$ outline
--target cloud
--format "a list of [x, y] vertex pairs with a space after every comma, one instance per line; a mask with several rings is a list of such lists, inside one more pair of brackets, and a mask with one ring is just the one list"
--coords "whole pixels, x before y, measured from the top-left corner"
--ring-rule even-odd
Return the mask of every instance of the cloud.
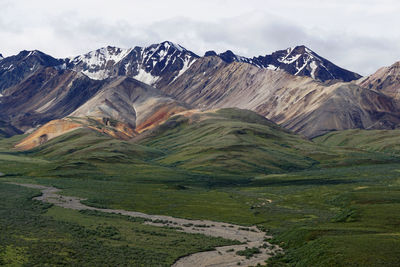
[[375, 1], [371, 0], [363, 1], [359, 0], [349, 1], [339, 0], [334, 2], [310, 0], [297, 1], [293, 0], [274, 1], [270, 0], [250, 0], [245, 2], [237, 0], [199, 1], [194, 2], [181, 0], [161, 1], [130, 1], [114, 0], [112, 4], [104, 1], [52, 1], [48, 0], [26, 1], [0, 0], [4, 15], [0, 17], [0, 40], [3, 40], [0, 47], [0, 53], [10, 55], [24, 49], [38, 49], [58, 57], [74, 56], [107, 45], [124, 47], [141, 46], [168, 40], [178, 43], [200, 55], [209, 50], [224, 51], [228, 49], [245, 56], [254, 56], [263, 55], [295, 45], [304, 44], [322, 56], [343, 67], [364, 74], [370, 74], [383, 65], [389, 65], [400, 59], [400, 36], [393, 25], [399, 25], [400, 19], [396, 14], [400, 11], [400, 4], [392, 0]]

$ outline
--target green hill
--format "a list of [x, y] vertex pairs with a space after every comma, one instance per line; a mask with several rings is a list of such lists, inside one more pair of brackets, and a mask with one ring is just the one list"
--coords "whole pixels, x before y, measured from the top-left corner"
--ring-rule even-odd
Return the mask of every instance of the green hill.
[[368, 151], [382, 152], [396, 155], [400, 153], [400, 130], [368, 130], [352, 129], [354, 130], [335, 131], [319, 137], [312, 139], [316, 143], [328, 146], [345, 147], [360, 149]]
[[217, 175], [230, 175], [235, 174], [243, 176], [249, 176], [259, 173], [279, 173], [307, 169], [315, 167], [324, 167], [348, 165], [364, 163], [381, 162], [394, 159], [386, 155], [361, 152], [356, 150], [337, 148], [331, 148], [317, 144], [282, 128], [261, 116], [248, 110], [232, 109], [223, 109], [213, 112], [201, 112], [188, 115], [175, 116], [151, 132], [140, 138], [137, 142], [164, 152], [166, 154], [156, 161], [163, 164], [203, 173]]

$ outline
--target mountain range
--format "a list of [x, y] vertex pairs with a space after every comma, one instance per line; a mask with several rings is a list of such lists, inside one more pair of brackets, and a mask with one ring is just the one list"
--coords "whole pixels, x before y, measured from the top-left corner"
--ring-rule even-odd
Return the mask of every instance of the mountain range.
[[225, 108], [236, 108], [250, 110], [289, 130], [309, 138], [319, 136], [331, 131], [350, 129], [395, 129], [400, 123], [400, 97], [397, 90], [400, 86], [399, 63], [380, 69], [376, 73], [366, 77], [341, 68], [304, 46], [298, 46], [278, 51], [268, 55], [248, 58], [237, 55], [229, 50], [223, 53], [208, 51], [201, 57], [179, 45], [167, 41], [145, 47], [125, 49], [109, 46], [74, 57], [58, 59], [39, 51], [22, 51], [16, 55], [0, 59], [0, 135], [9, 136], [24, 133], [30, 134], [17, 147], [28, 150], [53, 138], [78, 128], [88, 128], [120, 139], [129, 139], [160, 125], [173, 115]]

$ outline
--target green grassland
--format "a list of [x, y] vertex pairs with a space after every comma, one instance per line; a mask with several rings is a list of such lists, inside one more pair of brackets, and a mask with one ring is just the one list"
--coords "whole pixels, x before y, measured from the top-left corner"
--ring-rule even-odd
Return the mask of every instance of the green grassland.
[[317, 143], [331, 146], [342, 147], [346, 147], [357, 148], [368, 151], [380, 152], [384, 152], [388, 154], [394, 154], [398, 155], [400, 152], [400, 144], [399, 140], [400, 136], [400, 130], [372, 130], [364, 131], [366, 130], [353, 129], [355, 130], [338, 131], [332, 132], [323, 136], [318, 137], [313, 140]]
[[[57, 138], [33, 150], [24, 152], [12, 150], [13, 144], [24, 136], [0, 139], [0, 172], [5, 173], [0, 179], [0, 213], [13, 215], [1, 215], [0, 262], [65, 264], [96, 263], [102, 254], [109, 255], [111, 265], [133, 263], [146, 266], [168, 265], [180, 256], [196, 251], [209, 249], [228, 241], [180, 233], [143, 225], [120, 217], [107, 217], [50, 207], [30, 199], [37, 191], [1, 183], [8, 181], [36, 183], [55, 186], [63, 190], [63, 194], [87, 198], [86, 204], [98, 207], [107, 207], [197, 219], [207, 219], [247, 225], [255, 224], [274, 235], [273, 241], [285, 248], [285, 255], [271, 259], [270, 266], [397, 266], [400, 260], [400, 158], [396, 152], [376, 147], [370, 142], [371, 147], [362, 147], [353, 141], [345, 145], [336, 142], [326, 142], [321, 140], [334, 140], [325, 136], [310, 141], [282, 129], [254, 113], [235, 109], [227, 109], [191, 118], [175, 116], [158, 128], [132, 141], [115, 140], [90, 130], [77, 130]], [[73, 231], [75, 227], [90, 233], [86, 239]], [[54, 245], [59, 248], [55, 254], [42, 252]], [[80, 249], [81, 244], [94, 252], [86, 255]], [[164, 246], [175, 240], [182, 241], [176, 247]], [[391, 147], [396, 146], [395, 137], [390, 137]], [[359, 135], [369, 136], [370, 131], [360, 131]], [[387, 131], [389, 137], [395, 132]]]

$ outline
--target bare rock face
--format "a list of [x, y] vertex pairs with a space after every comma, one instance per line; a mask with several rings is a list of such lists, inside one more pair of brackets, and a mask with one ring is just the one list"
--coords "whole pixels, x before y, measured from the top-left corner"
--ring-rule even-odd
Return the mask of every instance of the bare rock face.
[[381, 92], [397, 100], [400, 100], [400, 62], [397, 62], [392, 65], [388, 67], [383, 67], [373, 74], [365, 78], [358, 81], [358, 84], [363, 87]]

